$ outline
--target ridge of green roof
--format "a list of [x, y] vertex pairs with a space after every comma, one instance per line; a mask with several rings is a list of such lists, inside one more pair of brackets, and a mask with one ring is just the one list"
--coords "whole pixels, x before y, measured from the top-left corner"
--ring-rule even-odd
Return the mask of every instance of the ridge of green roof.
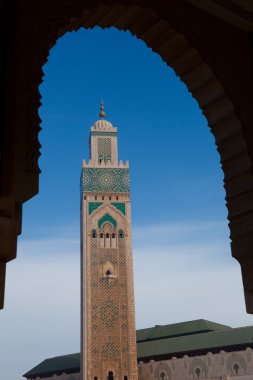
[[184, 322], [165, 325], [157, 325], [151, 328], [137, 330], [137, 342], [141, 342], [159, 339], [164, 339], [179, 336], [198, 334], [206, 332], [217, 331], [221, 331], [231, 329], [230, 326], [220, 324], [203, 319], [198, 319], [200, 320], [195, 320]]

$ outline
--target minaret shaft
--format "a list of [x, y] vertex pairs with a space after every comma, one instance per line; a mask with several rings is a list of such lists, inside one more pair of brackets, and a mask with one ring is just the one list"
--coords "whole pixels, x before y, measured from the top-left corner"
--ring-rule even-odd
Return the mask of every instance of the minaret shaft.
[[[90, 146], [90, 160], [88, 164], [84, 163], [82, 171], [81, 228], [82, 241], [81, 246], [81, 284], [82, 289], [81, 294], [81, 327], [82, 335], [81, 348], [82, 380], [137, 380], [137, 366], [134, 301], [131, 223], [131, 215], [128, 165], [118, 164], [117, 137], [117, 129], [108, 122], [102, 118], [91, 127]], [[104, 107], [100, 112], [100, 118], [102, 111], [105, 116]]]

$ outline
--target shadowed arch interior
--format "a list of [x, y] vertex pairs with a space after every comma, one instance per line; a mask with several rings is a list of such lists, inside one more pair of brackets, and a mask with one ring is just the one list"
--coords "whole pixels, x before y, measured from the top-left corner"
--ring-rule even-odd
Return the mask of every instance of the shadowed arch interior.
[[[21, 139], [24, 143], [21, 148], [14, 147], [14, 152], [15, 192], [10, 201], [5, 207], [5, 215], [11, 215], [5, 225], [5, 234], [11, 243], [3, 246], [4, 265], [1, 266], [1, 276], [4, 280], [5, 263], [16, 256], [16, 236], [20, 231], [21, 209], [22, 203], [38, 193], [38, 178], [39, 174], [38, 161], [40, 144], [37, 137], [40, 129], [38, 111], [40, 104], [40, 94], [38, 88], [43, 76], [42, 67], [46, 60], [50, 49], [61, 35], [68, 31], [77, 30], [81, 27], [91, 28], [97, 25], [103, 28], [113, 26], [121, 30], [128, 30], [142, 40], [168, 64], [173, 68], [197, 101], [208, 121], [209, 126], [214, 135], [221, 158], [221, 163], [224, 173], [224, 179], [232, 244], [232, 254], [241, 263], [246, 303], [248, 312], [253, 312], [253, 271], [252, 244], [253, 218], [251, 203], [253, 191], [252, 160], [246, 139], [248, 135], [242, 127], [242, 120], [246, 125], [247, 119], [237, 106], [237, 114], [234, 108], [235, 98], [232, 91], [227, 91], [228, 82], [218, 73], [216, 63], [207, 64], [203, 57], [208, 55], [201, 43], [196, 42], [183, 16], [181, 22], [176, 10], [164, 7], [159, 3], [148, 7], [141, 2], [133, 2], [130, 6], [123, 0], [116, 3], [112, 1], [104, 4], [98, 1], [88, 5], [79, 0], [73, 4], [64, 2], [54, 7], [45, 1], [41, 10], [41, 21], [33, 33], [27, 33], [23, 41], [23, 45], [28, 41], [29, 49], [22, 48], [22, 42], [17, 57], [17, 63], [20, 53], [25, 56], [23, 68], [25, 75], [20, 75], [15, 96], [20, 99], [19, 108], [15, 114], [15, 119], [22, 128], [15, 129], [16, 140]], [[186, 7], [188, 18], [193, 17], [192, 7]], [[3, 166], [3, 173], [7, 174], [7, 166]], [[30, 83], [29, 88], [24, 83]], [[3, 281], [1, 286], [3, 294]], [[36, 22], [36, 15], [33, 21]]]

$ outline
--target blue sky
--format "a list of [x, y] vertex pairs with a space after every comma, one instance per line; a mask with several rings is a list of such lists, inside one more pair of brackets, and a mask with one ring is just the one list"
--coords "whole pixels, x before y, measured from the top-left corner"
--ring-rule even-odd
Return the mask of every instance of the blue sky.
[[223, 180], [223, 175], [213, 137], [197, 103], [173, 71], [141, 41], [126, 32], [120, 32], [113, 28], [105, 30], [97, 28], [65, 34], [51, 51], [48, 62], [44, 67], [45, 78], [40, 88], [42, 96], [42, 106], [39, 111], [42, 121], [40, 166], [42, 171], [40, 178], [40, 193], [26, 204], [23, 211], [23, 231], [18, 244], [18, 258], [7, 266], [5, 309], [0, 312], [0, 352], [2, 377], [6, 380], [21, 379], [21, 375], [48, 357], [79, 351], [80, 333], [79, 315], [80, 311], [79, 246], [80, 171], [82, 159], [88, 159], [89, 128], [98, 118], [100, 98], [104, 98], [106, 117], [119, 129], [119, 159], [130, 160], [134, 263], [137, 328], [201, 318], [208, 319], [236, 327], [252, 324], [252, 318], [245, 311], [239, 264], [231, 256]]

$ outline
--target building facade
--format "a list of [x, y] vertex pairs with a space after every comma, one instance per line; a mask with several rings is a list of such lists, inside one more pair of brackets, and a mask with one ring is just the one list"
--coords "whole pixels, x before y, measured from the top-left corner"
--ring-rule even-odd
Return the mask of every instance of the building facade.
[[129, 176], [129, 165], [118, 161], [117, 128], [104, 119], [105, 115], [103, 103], [101, 103], [100, 118], [90, 129], [90, 159], [88, 163], [83, 160], [81, 179], [81, 274], [81, 329], [82, 333], [81, 346], [82, 380], [89, 380], [108, 379], [137, 380], [136, 347], [133, 276], [132, 253], [131, 218]]
[[[138, 370], [138, 380], [233, 380], [253, 380], [253, 326], [238, 328], [234, 328], [201, 319], [193, 321], [153, 327], [136, 331]], [[82, 380], [80, 369], [80, 353], [48, 358], [24, 375], [29, 380]], [[107, 380], [107, 376], [100, 379]]]

